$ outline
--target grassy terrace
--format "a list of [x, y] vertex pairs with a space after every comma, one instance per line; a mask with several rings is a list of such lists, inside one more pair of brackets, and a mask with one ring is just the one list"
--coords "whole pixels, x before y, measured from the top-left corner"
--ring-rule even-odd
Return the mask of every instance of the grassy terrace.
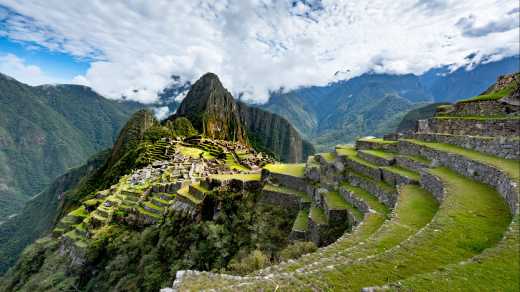
[[313, 221], [314, 222], [318, 224], [327, 224], [327, 220], [324, 212], [323, 209], [315, 207], [311, 207], [309, 216]]
[[398, 141], [393, 141], [385, 140], [381, 138], [360, 138], [362, 139], [358, 139], [358, 141], [367, 142], [377, 143], [386, 144], [396, 144], [397, 142]]
[[[353, 148], [340, 148], [336, 150], [339, 156], [347, 156], [351, 160], [367, 167], [376, 169], [378, 168], [385, 169], [389, 171], [397, 174], [414, 180], [419, 181], [420, 177], [420, 174], [414, 171], [409, 170], [401, 167], [393, 166], [387, 166], [385, 167], [379, 166], [363, 159], [358, 156], [356, 150]], [[375, 152], [387, 153], [382, 151], [377, 151]]]
[[261, 177], [261, 173], [253, 173], [249, 174], [219, 174], [211, 175], [210, 178], [223, 181], [234, 179], [244, 181], [260, 181]]
[[184, 187], [177, 191], [177, 193], [178, 195], [183, 197], [189, 200], [195, 204], [197, 205], [201, 203], [201, 200], [200, 200], [194, 196], [189, 192], [189, 188], [188, 187]]
[[[273, 279], [247, 287], [254, 290], [267, 287], [272, 288], [277, 287], [282, 290], [303, 289], [311, 289], [359, 291], [362, 287], [383, 285], [407, 278], [413, 275], [432, 272], [444, 266], [466, 260], [480, 253], [487, 248], [494, 246], [501, 238], [511, 220], [508, 208], [496, 190], [486, 185], [468, 179], [446, 168], [436, 168], [429, 171], [441, 179], [447, 188], [446, 196], [438, 211], [430, 223], [419, 233], [392, 249], [378, 255], [353, 262], [338, 261], [333, 270], [321, 270], [317, 273], [299, 274], [287, 279]], [[415, 213], [410, 218], [416, 217]]]
[[381, 167], [381, 168], [408, 178], [418, 181], [420, 180], [420, 175], [419, 173], [402, 167], [394, 166], [391, 166], [387, 167]]
[[520, 181], [520, 161], [516, 160], [510, 160], [495, 156], [490, 155], [456, 146], [448, 144], [439, 143], [427, 142], [417, 140], [407, 139], [403, 139], [406, 141], [440, 151], [457, 154], [465, 157], [469, 159], [493, 166], [497, 167], [497, 168], [502, 170], [515, 180]]
[[201, 154], [206, 159], [214, 159], [214, 156], [209, 153], [209, 152], [202, 150], [198, 148], [182, 146], [182, 145], [177, 144], [176, 147], [180, 152], [183, 156], [194, 158], [199, 158]]
[[465, 103], [482, 101], [491, 100], [497, 100], [503, 97], [511, 95], [515, 89], [516, 88], [518, 88], [519, 84], [514, 83], [498, 91], [493, 92], [489, 94], [481, 95], [477, 96], [467, 99], [459, 101], [458, 103]]
[[264, 168], [273, 173], [283, 174], [292, 176], [297, 177], [303, 177], [304, 175], [305, 168], [305, 164], [269, 164], [264, 167]]
[[398, 286], [400, 290], [427, 291], [461, 291], [466, 290], [470, 287], [477, 287], [481, 291], [516, 291], [520, 285], [520, 252], [519, 247], [520, 235], [519, 216], [517, 215], [504, 239], [495, 247], [487, 249], [481, 254], [463, 264], [453, 264], [442, 268], [442, 270], [426, 274], [419, 274], [400, 282]]
[[395, 188], [392, 186], [388, 184], [383, 181], [377, 181], [370, 177], [360, 173], [358, 173], [350, 169], [348, 170], [350, 174], [351, 175], [352, 175], [362, 179], [371, 183], [378, 186], [378, 187], [386, 192], [390, 193], [395, 191]]
[[359, 187], [353, 186], [347, 183], [342, 183], [341, 186], [342, 187], [351, 192], [357, 197], [365, 202], [369, 207], [371, 209], [375, 211], [385, 215], [389, 213], [389, 209], [383, 204], [374, 196], [369, 193], [365, 190]]
[[388, 152], [380, 150], [362, 150], [358, 151], [361, 152], [374, 156], [387, 160], [392, 160], [395, 158], [396, 154], [391, 152]]
[[307, 193], [288, 188], [283, 186], [277, 186], [270, 184], [266, 184], [263, 188], [263, 190], [280, 193], [289, 194], [299, 196], [302, 200], [304, 202], [311, 202], [311, 198], [310, 197]]
[[229, 169], [241, 171], [248, 171], [249, 169], [236, 161], [231, 153], [227, 153], [225, 162]]
[[147, 210], [140, 206], [139, 206], [136, 208], [138, 212], [144, 215], [157, 219], [161, 219], [162, 217], [161, 215], [151, 212]]
[[330, 163], [334, 162], [336, 157], [335, 158], [335, 154], [333, 153], [327, 152], [329, 153], [320, 153], [319, 155], [324, 158], [323, 159], [329, 163]]
[[[379, 229], [375, 230], [368, 236], [357, 243], [363, 243], [354, 245], [349, 241], [339, 241], [334, 248], [325, 250], [320, 256], [320, 260], [324, 266], [357, 259], [364, 257], [381, 253], [395, 246], [416, 232], [430, 221], [438, 209], [438, 204], [431, 194], [418, 186], [410, 185], [406, 185], [400, 191], [399, 199], [395, 213], [391, 220], [384, 221]], [[290, 266], [288, 270], [293, 271], [301, 267], [303, 263], [309, 263], [309, 259], [305, 259]], [[340, 260], [338, 256], [344, 257]]]
[[431, 161], [424, 157], [419, 155], [399, 155], [399, 157], [405, 157], [415, 161], [421, 163], [428, 165], [432, 162]]
[[327, 206], [331, 209], [336, 210], [346, 210], [353, 215], [356, 219], [361, 220], [363, 219], [363, 213], [361, 212], [356, 208], [350, 204], [342, 197], [340, 195], [338, 192], [332, 191], [334, 192], [327, 192], [324, 196], [325, 201]]
[[309, 215], [307, 210], [300, 210], [295, 220], [293, 225], [292, 230], [299, 231], [307, 231], [308, 229], [308, 219]]

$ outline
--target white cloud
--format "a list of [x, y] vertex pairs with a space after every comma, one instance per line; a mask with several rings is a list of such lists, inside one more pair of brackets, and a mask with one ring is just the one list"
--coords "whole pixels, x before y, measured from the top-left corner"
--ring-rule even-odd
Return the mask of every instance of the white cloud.
[[158, 107], [152, 108], [153, 111], [156, 118], [160, 120], [163, 120], [170, 116], [171, 114], [168, 107], [166, 106], [162, 107]]
[[64, 83], [64, 80], [50, 76], [43, 72], [41, 68], [35, 65], [27, 64], [24, 60], [13, 54], [5, 54], [0, 56], [0, 72], [5, 74], [15, 79], [27, 84], [34, 85], [57, 83]]
[[[348, 72], [348, 78], [371, 70], [394, 73], [420, 73], [432, 67], [448, 64], [463, 65], [469, 61], [464, 58], [471, 53], [477, 53], [477, 60], [490, 55], [496, 60], [519, 52], [518, 28], [502, 22], [504, 18], [512, 19], [510, 12], [517, 8], [517, 0], [478, 0], [468, 1], [446, 0], [393, 0], [321, 0], [292, 1], [272, 0], [202, 0], [192, 1], [146, 0], [122, 1], [0, 0], [2, 4], [18, 13], [7, 16], [7, 35], [12, 39], [35, 42], [50, 49], [94, 59], [86, 75], [75, 78], [76, 82], [92, 86], [97, 91], [109, 97], [118, 98], [122, 96], [146, 102], [156, 100], [158, 92], [171, 82], [170, 76], [174, 74], [192, 82], [207, 71], [215, 72], [233, 93], [244, 92], [246, 98], [258, 102], [266, 101], [270, 90], [291, 89], [301, 86], [324, 84], [333, 80], [336, 72]], [[457, 23], [462, 19], [472, 19], [464, 27]], [[468, 29], [478, 30], [469, 34]]]

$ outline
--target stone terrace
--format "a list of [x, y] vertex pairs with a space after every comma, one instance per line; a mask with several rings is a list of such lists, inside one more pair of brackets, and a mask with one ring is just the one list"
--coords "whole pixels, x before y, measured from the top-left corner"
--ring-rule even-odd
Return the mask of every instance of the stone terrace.
[[[265, 183], [262, 198], [265, 202], [299, 209], [290, 240], [310, 240], [322, 247], [316, 252], [263, 269], [246, 276], [238, 276], [195, 271], [179, 271], [172, 286], [163, 291], [273, 291], [328, 290], [337, 291], [416, 290], [423, 291], [460, 289], [514, 291], [520, 286], [518, 235], [520, 170], [518, 112], [513, 96], [516, 91], [508, 89], [507, 94], [486, 96], [463, 102], [449, 109], [441, 108], [437, 116], [429, 120], [419, 122], [417, 133], [392, 135], [387, 139], [359, 139], [355, 146], [341, 145], [331, 153], [318, 154], [309, 158], [305, 165], [281, 165], [267, 166], [261, 175]], [[497, 117], [499, 112], [506, 116]]]

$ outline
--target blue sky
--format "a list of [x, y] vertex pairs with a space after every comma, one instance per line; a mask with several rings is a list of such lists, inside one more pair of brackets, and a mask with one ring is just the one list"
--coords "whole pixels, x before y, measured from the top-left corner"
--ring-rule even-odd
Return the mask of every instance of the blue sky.
[[180, 76], [182, 81], [194, 81], [207, 71], [216, 73], [233, 94], [242, 93], [245, 100], [256, 102], [266, 102], [270, 91], [295, 89], [302, 86], [323, 85], [338, 79], [348, 79], [370, 71], [395, 74], [420, 74], [432, 68], [447, 65], [454, 69], [468, 65], [467, 55], [475, 55], [471, 62], [483, 60], [496, 61], [518, 53], [520, 49], [518, 0], [370, 0], [200, 0], [196, 1], [174, 0], [113, 0], [109, 1], [59, 0], [0, 0], [0, 71], [30, 84], [65, 82], [87, 85], [106, 97], [117, 99], [123, 96], [142, 102], [154, 102], [161, 90], [173, 82], [171, 75]]
[[60, 80], [71, 80], [76, 76], [85, 74], [90, 64], [89, 60], [76, 58], [66, 53], [53, 52], [44, 47], [38, 46], [28, 43], [24, 43], [13, 41], [6, 37], [0, 37], [0, 55], [4, 55], [11, 54], [16, 56], [22, 60], [27, 64], [35, 65], [42, 69], [44, 74]]

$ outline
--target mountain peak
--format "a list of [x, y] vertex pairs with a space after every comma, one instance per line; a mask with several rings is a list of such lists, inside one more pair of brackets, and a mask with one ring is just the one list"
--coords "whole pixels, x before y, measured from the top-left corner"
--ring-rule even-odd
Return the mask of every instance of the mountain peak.
[[224, 140], [235, 141], [247, 144], [247, 139], [245, 130], [240, 119], [237, 105], [232, 95], [224, 88], [217, 75], [213, 73], [206, 73], [197, 81], [193, 85], [174, 116], [169, 119], [174, 119], [178, 117], [185, 117], [192, 123], [195, 128], [206, 136], [212, 138]]

